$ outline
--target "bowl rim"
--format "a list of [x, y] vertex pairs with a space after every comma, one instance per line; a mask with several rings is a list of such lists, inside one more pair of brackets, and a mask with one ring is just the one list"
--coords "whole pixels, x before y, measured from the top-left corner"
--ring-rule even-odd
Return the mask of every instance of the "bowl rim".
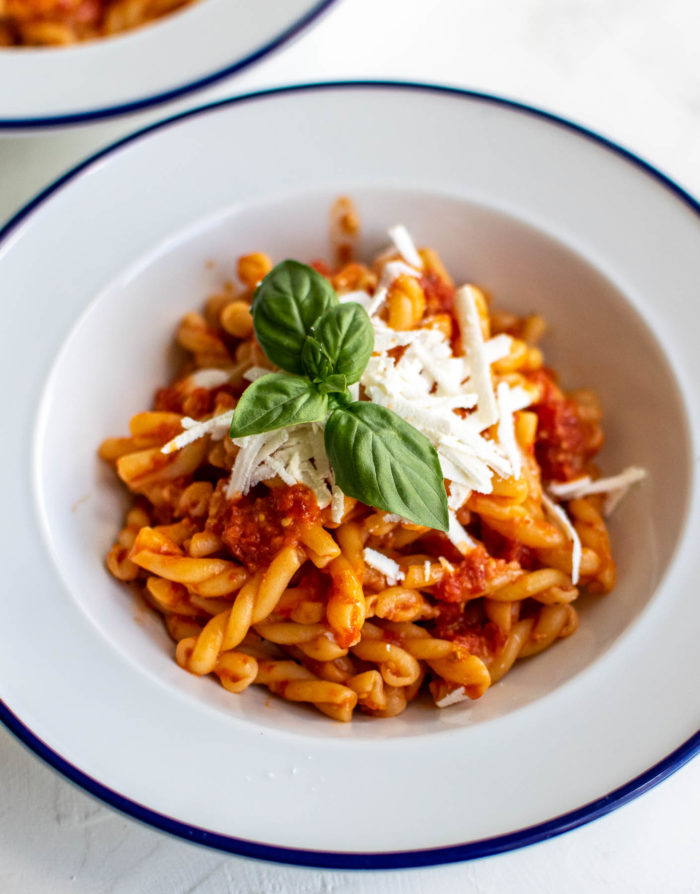
[[[678, 770], [700, 751], [700, 729], [661, 760], [628, 782], [597, 799], [551, 819], [516, 831], [461, 844], [434, 848], [369, 853], [314, 850], [277, 846], [211, 832], [159, 813], [110, 789], [66, 760], [38, 737], [0, 700], [0, 722], [42, 760], [91, 795], [132, 818], [182, 839], [222, 851], [278, 863], [337, 869], [378, 869], [420, 867], [476, 859], [520, 848], [564, 833], [592, 821], [633, 800]], [[30, 214], [83, 172], [123, 147], [153, 132], [219, 108], [257, 100], [267, 96], [335, 89], [383, 89], [444, 94], [507, 108], [566, 129], [615, 154], [644, 172], [682, 202], [700, 219], [700, 202], [666, 175], [636, 154], [586, 127], [531, 105], [492, 94], [437, 84], [395, 80], [343, 80], [298, 84], [256, 91], [206, 104], [171, 116], [142, 128], [108, 145], [76, 165], [29, 201], [0, 229], [0, 247]]]
[[78, 112], [22, 117], [0, 117], [0, 130], [11, 132], [38, 129], [53, 129], [73, 125], [87, 124], [144, 111], [162, 104], [179, 99], [210, 86], [247, 68], [298, 37], [339, 0], [315, 0], [307, 11], [281, 32], [275, 34], [266, 42], [250, 53], [224, 67], [204, 76], [165, 91], [131, 101]]

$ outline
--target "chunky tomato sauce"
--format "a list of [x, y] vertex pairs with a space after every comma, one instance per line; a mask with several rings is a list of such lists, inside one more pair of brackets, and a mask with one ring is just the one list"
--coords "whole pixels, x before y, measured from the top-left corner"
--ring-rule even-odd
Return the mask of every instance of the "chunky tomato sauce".
[[[197, 388], [185, 393], [181, 387], [174, 385], [158, 389], [155, 396], [154, 407], [156, 411], [174, 412], [189, 415], [193, 418], [199, 418], [212, 412], [215, 404], [216, 393], [214, 389]], [[188, 408], [183, 407], [186, 401]]]
[[529, 379], [538, 383], [543, 389], [542, 399], [530, 409], [537, 414], [538, 423], [535, 452], [544, 480], [569, 480], [584, 475], [584, 467], [587, 461], [598, 449], [598, 445], [591, 446], [591, 425], [582, 419], [577, 404], [563, 394], [554, 381], [551, 374], [545, 370], [539, 370], [530, 374]]
[[456, 566], [454, 572], [447, 573], [433, 589], [433, 594], [437, 599], [445, 602], [456, 603], [477, 597], [484, 594], [488, 584], [498, 572], [506, 570], [508, 564], [500, 559], [495, 559], [489, 555], [484, 547], [480, 545], [471, 550]]
[[490, 528], [486, 525], [481, 526], [481, 536], [488, 553], [492, 556], [508, 562], [517, 562], [523, 569], [530, 570], [537, 568], [539, 564], [535, 551], [516, 541], [510, 539]]
[[491, 622], [479, 623], [472, 619], [456, 604], [440, 606], [440, 616], [432, 626], [431, 633], [437, 638], [453, 641], [460, 643], [472, 654], [483, 659], [494, 655], [502, 648], [508, 636], [498, 626]]
[[320, 512], [315, 494], [305, 485], [298, 484], [290, 487], [275, 488], [260, 496], [246, 495], [234, 501], [227, 501], [223, 506], [218, 525], [221, 538], [235, 557], [252, 570], [268, 566], [277, 553], [285, 546], [298, 541], [301, 527], [318, 522]]
[[431, 314], [447, 312], [451, 312], [453, 308], [453, 302], [455, 291], [455, 287], [444, 282], [438, 275], [431, 271], [420, 277], [420, 284], [423, 290], [426, 301], [426, 313]]
[[218, 412], [223, 412], [221, 407], [223, 395], [227, 395], [229, 399], [229, 405], [233, 407], [233, 387], [227, 383], [213, 389], [195, 388], [188, 391], [184, 390], [181, 383], [158, 389], [155, 396], [154, 405], [154, 410], [158, 411], [171, 412], [189, 416], [196, 419], [200, 419], [213, 413], [218, 405]]
[[434, 556], [441, 556], [448, 560], [451, 564], [456, 565], [461, 562], [463, 557], [455, 545], [449, 539], [445, 533], [431, 529], [421, 536], [417, 542], [417, 546], [420, 550]]

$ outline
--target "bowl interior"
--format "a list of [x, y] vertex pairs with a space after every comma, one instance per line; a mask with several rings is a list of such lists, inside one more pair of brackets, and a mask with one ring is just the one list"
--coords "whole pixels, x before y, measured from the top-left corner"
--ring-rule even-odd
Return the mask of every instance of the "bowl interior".
[[547, 364], [559, 372], [565, 387], [595, 387], [603, 406], [606, 443], [599, 460], [604, 474], [613, 474], [629, 464], [645, 466], [649, 478], [626, 498], [609, 523], [619, 583], [609, 596], [580, 598], [581, 625], [575, 636], [520, 664], [479, 701], [440, 711], [418, 702], [392, 721], [332, 724], [311, 709], [285, 703], [254, 687], [241, 696], [230, 695], [211, 679], [198, 679], [180, 670], [173, 661], [173, 645], [157, 617], [105, 571], [103, 559], [120, 527], [127, 498], [112, 472], [96, 458], [96, 448], [105, 437], [126, 433], [129, 416], [150, 406], [153, 392], [173, 374], [172, 337], [179, 318], [232, 277], [237, 255], [261, 249], [275, 259], [328, 257], [327, 213], [339, 190], [328, 189], [229, 208], [158, 245], [97, 296], [68, 335], [47, 382], [36, 431], [35, 470], [38, 503], [48, 544], [67, 590], [110, 644], [165, 686], [240, 720], [312, 736], [389, 737], [437, 733], [466, 725], [491, 721], [546, 695], [594, 662], [641, 616], [667, 568], [684, 523], [692, 468], [687, 421], [679, 389], [660, 345], [640, 315], [609, 279], [558, 240], [520, 220], [482, 205], [428, 193], [366, 188], [351, 190], [362, 219], [361, 255], [367, 258], [386, 244], [386, 227], [402, 221], [420, 244], [436, 248], [456, 281], [477, 283], [492, 291], [495, 306], [521, 313], [538, 312], [550, 325], [543, 345]]

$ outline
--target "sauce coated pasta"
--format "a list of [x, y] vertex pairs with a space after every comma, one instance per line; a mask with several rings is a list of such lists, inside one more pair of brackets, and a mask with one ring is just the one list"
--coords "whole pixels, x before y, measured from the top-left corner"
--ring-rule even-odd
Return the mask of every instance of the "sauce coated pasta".
[[64, 46], [83, 41], [112, 35], [141, 26], [187, 5], [196, 0], [0, 0], [0, 46], [30, 45], [35, 46]]
[[480, 697], [519, 661], [535, 655], [577, 631], [576, 601], [581, 591], [604, 594], [614, 587], [615, 569], [605, 522], [605, 492], [557, 500], [556, 484], [600, 478], [592, 461], [603, 442], [598, 401], [591, 390], [563, 391], [537, 344], [545, 328], [541, 316], [519, 317], [494, 309], [489, 294], [473, 285], [457, 289], [433, 248], [416, 249], [403, 227], [392, 230], [393, 246], [368, 265], [352, 258], [358, 218], [347, 199], [333, 210], [339, 262], [314, 264], [344, 302], [356, 301], [366, 308], [375, 330], [374, 351], [352, 395], [402, 412], [429, 438], [439, 456], [448, 499], [450, 528], [441, 532], [341, 493], [323, 450], [322, 421], [231, 439], [227, 431], [243, 391], [274, 368], [255, 336], [251, 304], [257, 284], [272, 270], [272, 261], [262, 253], [238, 259], [239, 287], [228, 287], [180, 322], [175, 339], [188, 356], [176, 379], [156, 392], [152, 409], [133, 415], [128, 436], [106, 439], [99, 451], [135, 497], [106, 562], [111, 575], [136, 587], [162, 618], [175, 644], [175, 659], [186, 672], [215, 677], [234, 694], [258, 683], [288, 701], [308, 703], [335, 720], [349, 721], [357, 711], [383, 719], [400, 713], [423, 692], [439, 707]]

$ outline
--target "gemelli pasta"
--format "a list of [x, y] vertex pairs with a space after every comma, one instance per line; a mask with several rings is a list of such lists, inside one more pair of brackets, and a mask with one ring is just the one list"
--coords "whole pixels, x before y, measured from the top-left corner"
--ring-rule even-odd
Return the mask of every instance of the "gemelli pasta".
[[116, 34], [140, 26], [189, 4], [195, 0], [0, 0], [0, 46], [26, 45], [43, 46], [59, 46]]
[[486, 291], [474, 285], [456, 287], [434, 249], [416, 247], [404, 227], [391, 228], [392, 245], [369, 264], [353, 259], [359, 222], [351, 201], [342, 198], [331, 212], [337, 262], [277, 265], [261, 252], [238, 259], [238, 286], [230, 286], [181, 319], [175, 338], [188, 357], [172, 383], [157, 390], [152, 408], [132, 416], [127, 436], [106, 439], [98, 451], [135, 497], [106, 561], [112, 576], [134, 585], [163, 618], [181, 668], [195, 675], [211, 675], [234, 694], [259, 684], [288, 701], [308, 703], [335, 720], [349, 721], [356, 711], [379, 718], [395, 716], [423, 693], [441, 708], [481, 696], [519, 661], [535, 655], [577, 631], [576, 600], [581, 592], [607, 594], [615, 584], [615, 567], [605, 520], [606, 508], [645, 473], [633, 467], [605, 482], [592, 462], [603, 442], [599, 404], [592, 390], [563, 391], [537, 344], [546, 327], [543, 318], [497, 311]]

